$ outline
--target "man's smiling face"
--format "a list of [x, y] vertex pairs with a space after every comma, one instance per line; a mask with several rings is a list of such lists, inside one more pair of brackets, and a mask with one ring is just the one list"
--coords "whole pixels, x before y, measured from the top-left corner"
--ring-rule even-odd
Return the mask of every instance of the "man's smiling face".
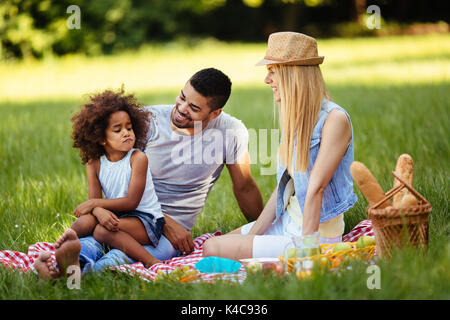
[[194, 121], [201, 121], [204, 128], [209, 121], [217, 117], [220, 113], [222, 109], [213, 110], [208, 106], [209, 98], [203, 96], [194, 89], [189, 81], [188, 81], [177, 97], [174, 109], [172, 112], [171, 121], [174, 126], [181, 129], [187, 129], [194, 128]]

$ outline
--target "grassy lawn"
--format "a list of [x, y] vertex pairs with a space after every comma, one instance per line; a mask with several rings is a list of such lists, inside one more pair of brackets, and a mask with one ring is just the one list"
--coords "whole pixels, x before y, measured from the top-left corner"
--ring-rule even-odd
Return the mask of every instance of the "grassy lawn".
[[[123, 274], [108, 272], [83, 278], [80, 290], [68, 290], [64, 281], [41, 283], [34, 274], [13, 273], [0, 266], [0, 299], [450, 299], [450, 289], [450, 225], [448, 199], [449, 171], [450, 39], [448, 35], [345, 40], [337, 39], [319, 41], [319, 53], [326, 56], [323, 70], [332, 98], [349, 112], [354, 127], [355, 159], [366, 164], [386, 191], [392, 187], [392, 175], [398, 156], [403, 153], [411, 154], [415, 162], [414, 187], [434, 206], [430, 218], [430, 240], [428, 254], [422, 255], [406, 250], [397, 254], [391, 262], [381, 260], [381, 290], [369, 290], [366, 285], [366, 265], [355, 263], [350, 272], [317, 274], [313, 279], [300, 281], [293, 277], [264, 279], [262, 275], [250, 277], [240, 286], [224, 283], [200, 284], [147, 283]], [[264, 53], [265, 44], [229, 44], [205, 42], [199, 46], [189, 49], [175, 45], [149, 48], [116, 56], [89, 58], [75, 56], [41, 62], [26, 62], [10, 65], [0, 64], [0, 226], [0, 248], [25, 252], [30, 244], [40, 241], [53, 242], [75, 219], [71, 213], [76, 205], [87, 199], [87, 184], [83, 167], [76, 152], [71, 146], [71, 115], [83, 101], [82, 94], [110, 87], [117, 88], [122, 83], [145, 104], [171, 103], [189, 76], [200, 68], [214, 66], [226, 72], [233, 81], [233, 92], [225, 111], [241, 119], [249, 129], [267, 129], [279, 127], [274, 116], [271, 90], [263, 85], [264, 69], [252, 67]], [[225, 169], [209, 196], [207, 203], [192, 232], [193, 236], [220, 230], [225, 233], [246, 222], [234, 198], [228, 173]], [[275, 175], [261, 175], [262, 160], [257, 156], [252, 167], [253, 174], [266, 202], [276, 184]], [[355, 186], [359, 201], [345, 216], [346, 233], [364, 218], [367, 202]]]

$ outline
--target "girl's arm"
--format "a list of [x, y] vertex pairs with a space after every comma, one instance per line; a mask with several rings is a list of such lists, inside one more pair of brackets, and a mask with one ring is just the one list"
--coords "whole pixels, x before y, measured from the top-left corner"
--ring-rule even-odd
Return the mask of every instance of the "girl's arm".
[[98, 176], [100, 165], [100, 160], [96, 159], [98, 160], [91, 160], [87, 163], [86, 167], [86, 171], [88, 184], [89, 195], [89, 199], [95, 199], [102, 198], [102, 190], [100, 182]]
[[250, 228], [249, 234], [261, 235], [265, 233], [265, 231], [269, 228], [275, 217], [276, 213], [277, 188], [276, 187], [272, 194], [263, 210], [258, 218], [255, 222], [251, 229]]
[[[101, 199], [101, 190], [99, 198], [93, 198], [79, 205], [75, 210], [75, 214], [83, 215], [92, 211], [95, 207], [99, 207], [114, 211], [128, 211], [136, 209], [140, 202], [145, 189], [148, 164], [148, 160], [145, 154], [140, 151], [135, 151], [131, 157], [130, 163], [132, 170], [131, 177], [128, 189], [128, 196], [114, 199]], [[94, 182], [92, 189], [92, 195], [98, 195]], [[91, 191], [89, 191], [89, 195], [91, 196]], [[97, 177], [98, 185], [100, 184]]]
[[78, 218], [83, 215], [90, 213], [93, 210], [87, 210], [93, 202], [95, 198], [96, 199], [102, 198], [102, 190], [101, 185], [99, 181], [98, 176], [100, 161], [98, 160], [90, 160], [86, 165], [86, 173], [88, 184], [89, 200], [82, 203], [76, 207], [73, 213]]
[[339, 110], [332, 110], [326, 120], [322, 132], [322, 139], [318, 155], [311, 173], [304, 206], [302, 232], [303, 235], [308, 235], [318, 231], [319, 227], [322, 202], [324, 191], [328, 185], [336, 169], [343, 157], [346, 151], [352, 136], [350, 124], [345, 113]]

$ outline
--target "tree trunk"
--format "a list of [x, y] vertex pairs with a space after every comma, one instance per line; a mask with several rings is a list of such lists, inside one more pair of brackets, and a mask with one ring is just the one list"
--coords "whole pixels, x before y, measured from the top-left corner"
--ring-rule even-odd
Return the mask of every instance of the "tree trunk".
[[356, 22], [360, 24], [362, 24], [362, 15], [366, 10], [366, 0], [353, 0], [353, 6], [351, 6], [350, 15], [350, 17], [351, 21]]
[[299, 25], [300, 11], [300, 3], [289, 3], [285, 5], [284, 4], [283, 17], [283, 21], [282, 25], [283, 27], [283, 31], [297, 31]]
[[405, 20], [407, 17], [408, 7], [408, 1], [406, 0], [400, 0], [395, 4], [397, 4], [396, 9], [397, 16], [396, 18], [401, 21]]

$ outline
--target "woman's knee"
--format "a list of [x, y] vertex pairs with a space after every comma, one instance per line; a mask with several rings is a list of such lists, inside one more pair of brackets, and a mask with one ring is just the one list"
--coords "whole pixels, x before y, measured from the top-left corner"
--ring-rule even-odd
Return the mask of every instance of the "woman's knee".
[[203, 249], [202, 253], [204, 257], [205, 256], [211, 256], [213, 243], [212, 242], [212, 238], [208, 239], [204, 242], [202, 247]]
[[203, 245], [203, 256], [215, 256], [222, 257], [235, 260], [245, 258], [251, 258], [252, 256], [254, 235], [249, 236], [245, 236], [234, 234], [229, 234], [227, 235], [211, 238], [205, 241]]
[[203, 256], [217, 256], [219, 244], [219, 241], [216, 240], [218, 239], [210, 238], [203, 243]]

